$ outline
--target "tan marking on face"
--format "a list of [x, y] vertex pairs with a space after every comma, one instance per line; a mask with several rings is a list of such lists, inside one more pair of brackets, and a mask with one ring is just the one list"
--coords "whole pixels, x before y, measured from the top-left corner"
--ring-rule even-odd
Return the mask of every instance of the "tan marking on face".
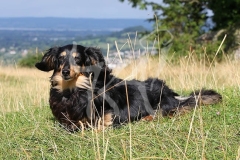
[[[76, 77], [78, 77], [78, 76], [80, 73], [80, 67], [79, 66], [75, 66], [71, 65], [70, 68], [70, 75], [68, 76], [72, 77], [67, 81], [70, 81]], [[59, 68], [60, 69], [60, 73], [62, 76], [62, 70], [65, 64], [61, 64]]]
[[64, 65], [65, 64], [61, 64], [59, 67], [60, 71], [62, 71], [62, 69]]
[[80, 71], [84, 71], [86, 69], [85, 65], [83, 65], [80, 67], [79, 68]]
[[71, 77], [75, 77], [79, 75], [80, 73], [80, 66], [72, 66], [71, 64], [70, 69], [70, 75]]
[[77, 54], [76, 52], [73, 52], [72, 55], [74, 58], [78, 55]]
[[67, 55], [66, 51], [64, 51], [59, 55], [62, 56], [66, 56]]
[[77, 79], [75, 85], [75, 87], [87, 89], [91, 89], [89, 78], [88, 78], [85, 76], [81, 74], [77, 77]]
[[75, 88], [76, 87], [85, 89], [89, 89], [91, 88], [90, 85], [89, 79], [85, 76], [81, 74], [80, 74], [76, 76], [71, 80], [69, 81], [65, 81], [62, 77], [60, 72], [57, 72], [52, 78], [51, 80], [53, 84], [56, 84], [56, 86], [52, 87], [59, 90], [59, 92], [62, 92], [64, 90], [69, 89], [71, 90]]
[[59, 69], [60, 69], [59, 73], [62, 77], [62, 70], [64, 66], [64, 64], [60, 64]]

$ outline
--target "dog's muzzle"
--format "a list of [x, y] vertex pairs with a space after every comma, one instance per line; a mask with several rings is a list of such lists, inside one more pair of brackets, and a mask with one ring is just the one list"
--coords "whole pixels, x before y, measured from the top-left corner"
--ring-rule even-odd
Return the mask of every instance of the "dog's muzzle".
[[62, 76], [64, 80], [70, 80], [71, 78], [70, 74], [70, 70], [65, 70], [67, 69], [63, 70], [62, 71]]

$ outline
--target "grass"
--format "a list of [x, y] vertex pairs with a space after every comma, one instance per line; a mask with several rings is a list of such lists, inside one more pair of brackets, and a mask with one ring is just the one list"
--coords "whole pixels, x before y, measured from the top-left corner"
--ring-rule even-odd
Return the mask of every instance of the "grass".
[[5, 112], [18, 111], [24, 109], [26, 109], [26, 105], [28, 107], [41, 107], [48, 104], [49, 78], [51, 74], [37, 71], [37, 70], [32, 69], [11, 67], [12, 68], [0, 67], [1, 68], [0, 75], [0, 100], [1, 110], [4, 114]]
[[54, 119], [52, 115], [48, 104], [49, 86], [49, 78], [52, 73], [45, 73], [32, 69], [0, 67], [0, 151], [0, 159], [240, 159], [240, 105], [239, 100], [240, 70], [239, 72], [240, 63], [227, 60], [222, 63], [209, 66], [203, 61], [198, 62], [193, 60], [191, 56], [180, 60], [178, 65], [172, 65], [168, 63], [159, 63], [159, 60], [147, 58], [137, 61], [133, 61], [133, 64], [124, 69], [115, 70], [114, 74], [124, 78], [136, 78], [141, 80], [150, 77], [158, 77], [165, 80], [169, 86], [181, 94], [186, 94], [192, 91], [203, 87], [215, 89], [223, 95], [223, 102], [217, 105], [200, 107], [188, 114], [182, 116], [178, 116], [170, 119], [159, 116], [153, 121], [148, 122], [142, 121], [126, 125], [119, 128], [112, 128], [110, 127], [103, 131], [99, 131], [92, 129], [86, 130], [82, 132], [71, 134], [62, 129]]

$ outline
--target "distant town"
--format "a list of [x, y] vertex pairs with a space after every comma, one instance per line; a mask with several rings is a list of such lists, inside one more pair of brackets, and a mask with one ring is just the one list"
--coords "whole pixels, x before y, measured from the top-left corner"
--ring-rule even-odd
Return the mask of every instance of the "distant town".
[[[96, 21], [92, 20], [70, 19], [73, 24], [69, 24], [66, 19], [54, 19], [56, 22], [56, 26], [52, 25], [48, 27], [47, 21], [52, 21], [53, 19], [31, 18], [21, 19], [23, 18], [15, 19], [16, 23], [12, 23], [14, 20], [8, 19], [0, 18], [0, 32], [1, 36], [0, 41], [0, 61], [7, 64], [15, 63], [22, 58], [28, 56], [28, 55], [41, 54], [47, 49], [54, 46], [60, 46], [73, 43], [73, 42], [81, 45], [101, 48], [104, 55], [107, 56], [107, 50], [109, 50], [109, 65], [113, 68], [122, 65], [127, 65], [128, 59], [137, 58], [142, 55], [146, 54], [144, 47], [139, 44], [139, 39], [141, 39], [144, 33], [149, 32], [150, 24], [148, 24], [142, 20], [123, 20], [98, 20], [99, 25], [95, 25]], [[94, 23], [93, 27], [75, 28], [68, 29], [74, 24], [82, 23], [81, 21], [87, 21], [90, 23]], [[119, 56], [120, 54], [123, 62], [118, 62]], [[40, 24], [44, 20], [47, 26]], [[121, 24], [117, 29], [116, 22]], [[117, 50], [116, 44], [118, 46]], [[80, 26], [84, 27], [84, 25]], [[95, 27], [99, 26], [99, 28]]]

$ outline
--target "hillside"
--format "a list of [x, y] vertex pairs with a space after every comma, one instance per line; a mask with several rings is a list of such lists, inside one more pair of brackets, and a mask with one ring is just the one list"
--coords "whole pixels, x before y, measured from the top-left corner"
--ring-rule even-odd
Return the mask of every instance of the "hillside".
[[131, 27], [140, 25], [148, 29], [151, 29], [152, 25], [150, 23], [143, 19], [103, 19], [81, 18], [55, 18], [51, 17], [47, 18], [36, 18], [26, 17], [24, 18], [0, 18], [0, 30], [4, 29], [5, 30], [15, 30], [13, 29], [22, 30], [55, 30], [84, 31], [90, 30], [105, 31], [118, 31], [128, 27]]
[[[109, 44], [111, 53], [116, 51], [115, 41], [117, 40], [120, 47], [125, 44], [129, 38], [136, 38], [136, 32], [146, 32], [147, 30], [151, 30], [152, 24], [142, 19], [100, 19], [78, 18], [35, 18], [27, 17], [25, 18], [0, 18], [0, 63], [9, 64], [13, 64], [17, 62], [22, 58], [30, 54], [40, 53], [51, 47], [55, 46], [59, 46], [69, 44], [75, 42], [82, 45], [100, 47], [103, 51], [104, 54], [106, 54], [108, 44]], [[124, 52], [124, 47], [122, 49]]]

